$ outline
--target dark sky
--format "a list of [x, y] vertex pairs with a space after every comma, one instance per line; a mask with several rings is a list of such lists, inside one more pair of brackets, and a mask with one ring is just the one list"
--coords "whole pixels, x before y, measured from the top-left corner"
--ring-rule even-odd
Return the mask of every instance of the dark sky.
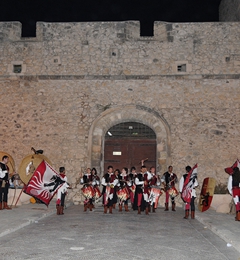
[[219, 20], [218, 9], [221, 0], [136, 0], [62, 0], [0, 0], [0, 21], [21, 21], [23, 28], [22, 37], [35, 36], [35, 27], [37, 21], [54, 22], [66, 22], [97, 21], [113, 21], [136, 20], [140, 21], [141, 27], [141, 35], [151, 36], [152, 34], [153, 21], [179, 22], [206, 22], [217, 21]]

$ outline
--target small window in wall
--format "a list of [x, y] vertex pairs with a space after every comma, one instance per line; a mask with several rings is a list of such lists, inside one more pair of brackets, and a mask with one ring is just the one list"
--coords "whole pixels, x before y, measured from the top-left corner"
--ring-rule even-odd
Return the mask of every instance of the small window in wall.
[[17, 64], [13, 65], [13, 72], [16, 73], [21, 73], [22, 71], [22, 65], [15, 65]]
[[186, 68], [187, 68], [186, 64], [181, 64], [177, 66], [177, 71], [180, 72], [186, 72]]

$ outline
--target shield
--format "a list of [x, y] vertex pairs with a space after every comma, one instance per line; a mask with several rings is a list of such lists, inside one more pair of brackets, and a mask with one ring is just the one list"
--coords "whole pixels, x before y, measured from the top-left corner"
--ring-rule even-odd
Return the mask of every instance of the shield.
[[16, 169], [15, 168], [15, 163], [11, 155], [5, 152], [1, 151], [0, 152], [0, 161], [2, 161], [2, 157], [5, 155], [7, 155], [9, 158], [9, 163], [8, 161], [7, 165], [9, 168], [9, 172], [10, 176], [14, 173]]
[[198, 209], [202, 212], [203, 212], [209, 209], [211, 204], [214, 193], [215, 186], [216, 180], [213, 178], [212, 178], [209, 177], [204, 179], [201, 191], [198, 205]]
[[33, 174], [37, 168], [41, 163], [44, 159], [49, 165], [51, 165], [51, 161], [45, 156], [41, 154], [33, 154], [25, 157], [22, 161], [19, 167], [18, 172], [23, 183], [26, 184], [28, 183], [31, 178]]

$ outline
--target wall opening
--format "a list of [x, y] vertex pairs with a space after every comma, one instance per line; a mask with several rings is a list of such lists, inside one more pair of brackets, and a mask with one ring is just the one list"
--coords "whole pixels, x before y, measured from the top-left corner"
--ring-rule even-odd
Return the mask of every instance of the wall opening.
[[[167, 166], [172, 163], [171, 154], [171, 143], [170, 128], [164, 117], [157, 111], [148, 107], [137, 105], [131, 105], [127, 106], [117, 106], [113, 108], [110, 108], [101, 113], [98, 118], [95, 119], [89, 131], [88, 144], [88, 152], [86, 158], [87, 166], [95, 167], [102, 177], [104, 173], [105, 147], [106, 138], [110, 138], [108, 134], [111, 130], [111, 128], [119, 124], [128, 122], [133, 123], [140, 123], [150, 128], [155, 134], [154, 139], [147, 138], [148, 142], [152, 141], [154, 143], [148, 144], [142, 144], [142, 139], [136, 139], [142, 146], [141, 150], [144, 150], [144, 146], [154, 146], [156, 153], [156, 168], [157, 172], [161, 172], [167, 170]], [[111, 153], [116, 152], [124, 152], [119, 150], [119, 146], [117, 142], [115, 142], [115, 146]], [[141, 155], [139, 161], [148, 157], [143, 158], [145, 155]], [[133, 125], [129, 125], [130, 129]], [[149, 165], [152, 163], [148, 161]], [[120, 167], [126, 167], [125, 165]]]
[[156, 167], [156, 135], [154, 131], [148, 126], [138, 122], [124, 122], [113, 126], [107, 131], [105, 135], [104, 154], [104, 172], [106, 172], [109, 165], [112, 165], [114, 169], [118, 169], [120, 170], [124, 167], [126, 167], [130, 170], [132, 166], [136, 167], [137, 171], [140, 171], [141, 160], [146, 159], [145, 163], [148, 169], [152, 166]]

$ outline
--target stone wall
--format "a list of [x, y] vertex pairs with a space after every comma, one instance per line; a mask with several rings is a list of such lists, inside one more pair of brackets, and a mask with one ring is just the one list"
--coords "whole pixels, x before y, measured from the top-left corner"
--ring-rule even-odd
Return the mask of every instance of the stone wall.
[[240, 1], [238, 0], [222, 0], [219, 7], [219, 21], [227, 22], [240, 21]]
[[[54, 168], [66, 167], [69, 180], [75, 188], [68, 197], [78, 202], [81, 198], [79, 190], [80, 186], [75, 186], [79, 178], [79, 172], [88, 167], [96, 167], [102, 175], [104, 137], [106, 131], [113, 125], [121, 122], [134, 120], [147, 125], [155, 131], [157, 136], [157, 155], [158, 169], [161, 175], [171, 163], [179, 177], [184, 172], [185, 165], [198, 163], [200, 184], [205, 177], [215, 177], [218, 183], [226, 183], [228, 177], [223, 168], [231, 165], [239, 156], [240, 101], [240, 23], [172, 23], [154, 22], [154, 37], [140, 37], [140, 27], [137, 21], [127, 22], [77, 23], [37, 23], [37, 38], [21, 38], [21, 23], [0, 23], [0, 94], [2, 102], [0, 108], [0, 133], [1, 149], [12, 155], [18, 168], [23, 158], [30, 153], [31, 146], [44, 150], [44, 154], [52, 161]], [[21, 66], [21, 73], [14, 71], [15, 66]]]

